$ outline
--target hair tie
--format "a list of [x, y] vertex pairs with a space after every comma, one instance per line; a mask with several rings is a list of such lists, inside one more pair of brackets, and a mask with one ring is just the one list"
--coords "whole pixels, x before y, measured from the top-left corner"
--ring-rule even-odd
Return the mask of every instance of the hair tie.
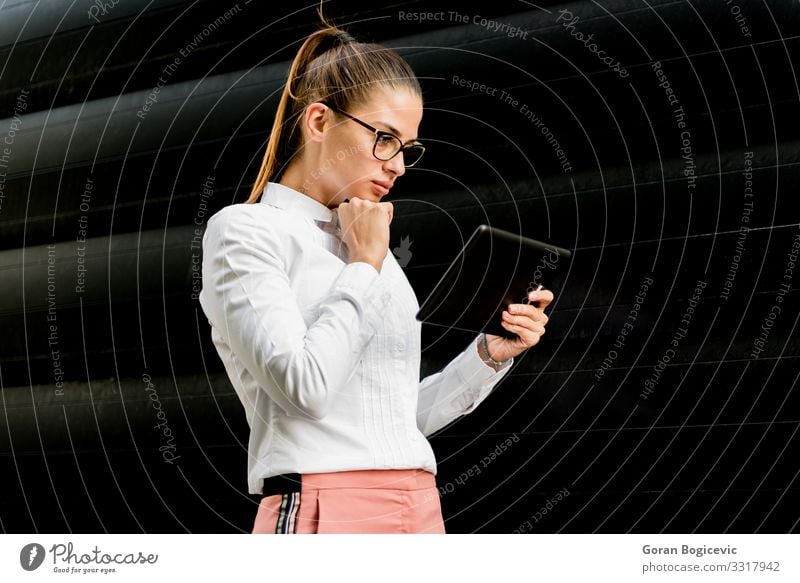
[[347, 32], [340, 29], [332, 34], [328, 34], [322, 39], [318, 48], [319, 53], [324, 53], [338, 46], [341, 46], [357, 42], [356, 39]]
[[335, 37], [339, 42], [341, 44], [347, 44], [351, 43], [356, 42], [355, 38], [347, 32], [343, 30], [338, 30], [335, 35]]

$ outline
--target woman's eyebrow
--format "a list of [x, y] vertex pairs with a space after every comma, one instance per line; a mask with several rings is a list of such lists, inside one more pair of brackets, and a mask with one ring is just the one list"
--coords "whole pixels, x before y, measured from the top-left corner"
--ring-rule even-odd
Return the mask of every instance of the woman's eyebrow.
[[379, 121], [377, 122], [374, 123], [384, 126], [387, 130], [399, 137], [400, 136], [400, 132], [398, 129], [391, 125], [385, 122]]
[[[392, 133], [398, 137], [400, 137], [400, 131], [396, 128], [385, 122], [379, 121], [374, 123], [377, 125], [381, 125], [385, 127], [388, 131]], [[403, 142], [404, 144], [410, 142], [416, 142], [418, 138], [413, 138]]]

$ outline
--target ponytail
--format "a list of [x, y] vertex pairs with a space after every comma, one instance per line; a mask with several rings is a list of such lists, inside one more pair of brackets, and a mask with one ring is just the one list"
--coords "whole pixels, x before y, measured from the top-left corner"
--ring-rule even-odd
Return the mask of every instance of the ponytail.
[[327, 22], [320, 12], [320, 16], [325, 27], [308, 36], [299, 49], [290, 67], [287, 80], [282, 92], [260, 169], [246, 203], [257, 203], [268, 181], [277, 181], [301, 145], [302, 136], [299, 127], [305, 108], [311, 103], [326, 99], [338, 107], [345, 110], [365, 100], [368, 92], [375, 84], [396, 88], [406, 87], [421, 96], [421, 89], [412, 69], [395, 51], [376, 44], [358, 42], [347, 32]]

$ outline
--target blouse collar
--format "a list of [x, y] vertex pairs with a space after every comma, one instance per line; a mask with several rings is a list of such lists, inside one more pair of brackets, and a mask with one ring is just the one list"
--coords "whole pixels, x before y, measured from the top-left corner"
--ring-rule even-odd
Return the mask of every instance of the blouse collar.
[[264, 189], [260, 202], [269, 205], [298, 213], [308, 218], [319, 221], [330, 222], [334, 217], [335, 211], [307, 195], [282, 184], [273, 182], [268, 182]]

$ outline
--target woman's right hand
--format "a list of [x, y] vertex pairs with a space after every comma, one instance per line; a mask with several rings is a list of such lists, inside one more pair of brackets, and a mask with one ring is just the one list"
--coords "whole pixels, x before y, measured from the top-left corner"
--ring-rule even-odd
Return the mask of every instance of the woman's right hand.
[[337, 209], [343, 242], [347, 245], [349, 253], [349, 263], [361, 261], [371, 264], [379, 273], [388, 250], [389, 242], [389, 226], [393, 217], [393, 203], [385, 202], [378, 203], [357, 198], [353, 198], [346, 202], [340, 203]]

